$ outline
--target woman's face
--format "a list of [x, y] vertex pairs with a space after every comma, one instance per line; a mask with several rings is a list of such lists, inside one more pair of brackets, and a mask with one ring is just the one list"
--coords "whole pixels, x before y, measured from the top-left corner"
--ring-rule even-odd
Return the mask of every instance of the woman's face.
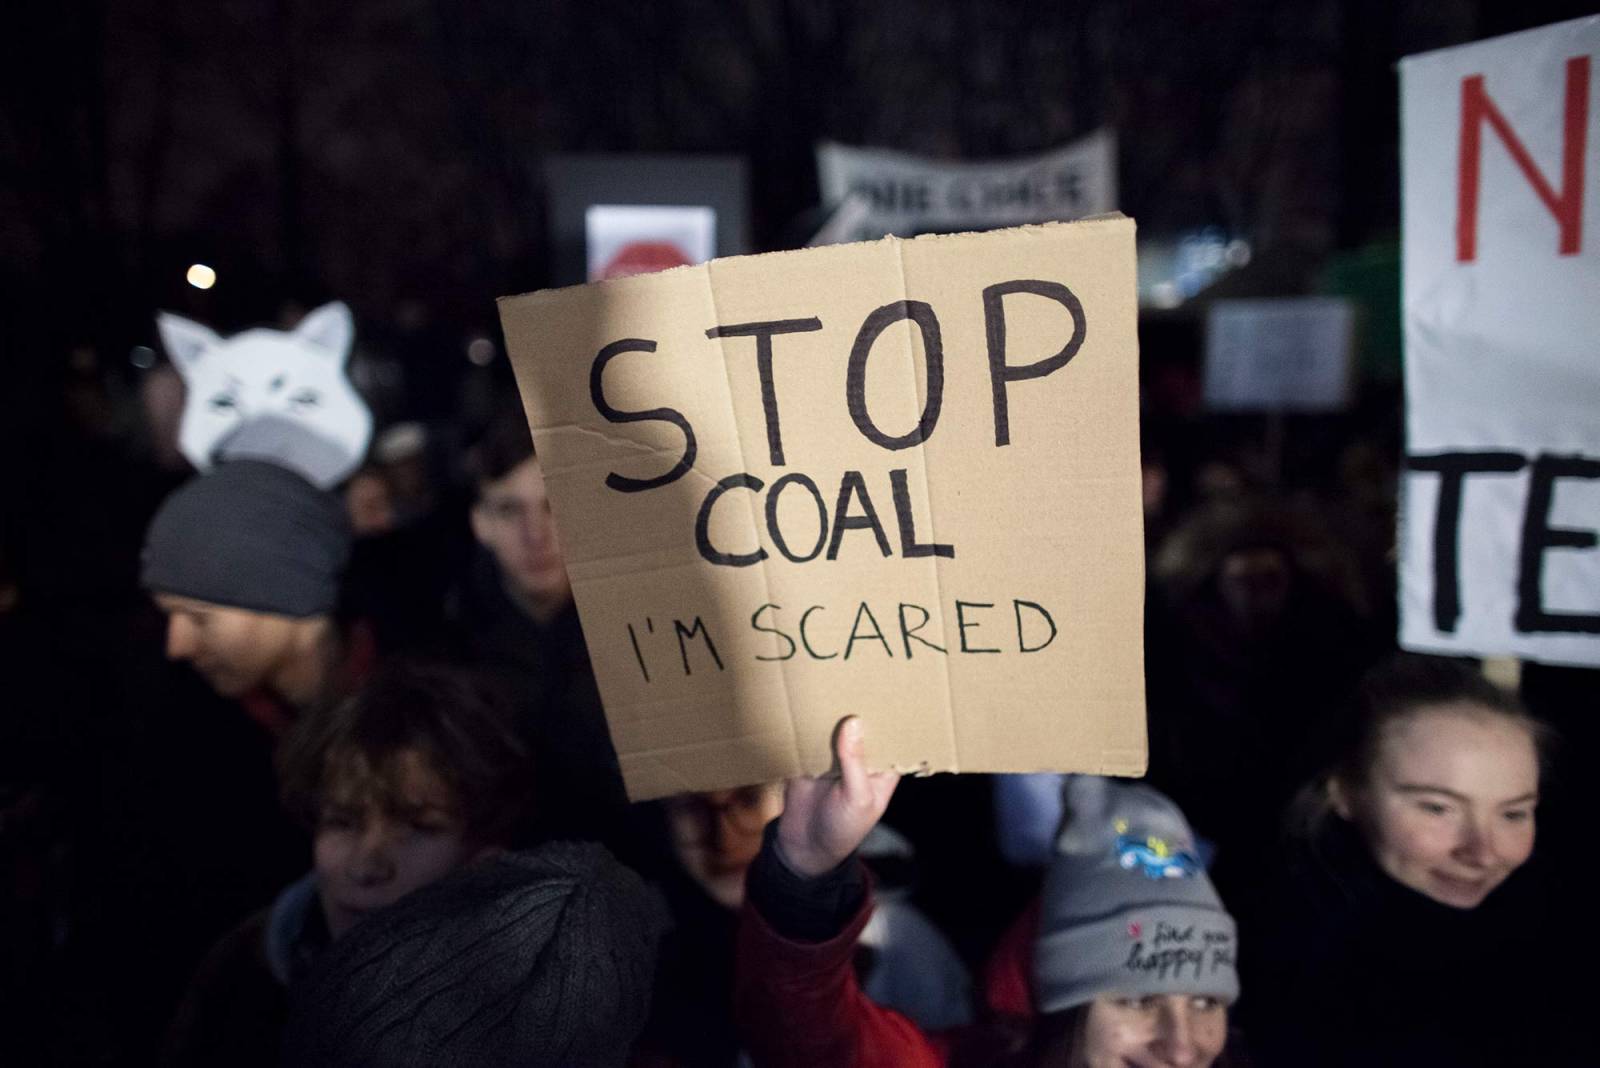
[[1090, 1004], [1080, 1042], [1069, 1068], [1208, 1068], [1222, 1051], [1227, 1040], [1227, 1012], [1225, 1004], [1216, 998], [1192, 995], [1159, 995], [1142, 997], [1099, 997]]
[[1445, 905], [1463, 909], [1476, 907], [1530, 856], [1534, 844], [1539, 772], [1534, 742], [1528, 730], [1513, 720], [1467, 702], [1426, 707], [1390, 724], [1382, 738], [1368, 784], [1349, 792], [1335, 784], [1333, 802], [1339, 814], [1362, 825], [1376, 862], [1392, 879]]

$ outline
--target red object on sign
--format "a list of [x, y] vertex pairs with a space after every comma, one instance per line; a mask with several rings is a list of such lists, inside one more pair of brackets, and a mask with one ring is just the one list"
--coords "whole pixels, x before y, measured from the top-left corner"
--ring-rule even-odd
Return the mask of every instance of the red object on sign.
[[675, 267], [690, 265], [692, 261], [679, 247], [669, 242], [657, 241], [636, 241], [624, 245], [606, 264], [600, 273], [600, 279], [610, 279], [650, 273]]

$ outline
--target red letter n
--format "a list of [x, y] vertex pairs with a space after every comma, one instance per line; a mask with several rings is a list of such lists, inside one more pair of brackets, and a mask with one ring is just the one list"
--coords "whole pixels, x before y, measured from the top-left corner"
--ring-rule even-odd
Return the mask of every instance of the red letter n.
[[1483, 74], [1462, 79], [1457, 234], [1457, 258], [1461, 263], [1475, 260], [1476, 249], [1482, 124], [1488, 121], [1519, 168], [1560, 225], [1559, 254], [1572, 256], [1580, 251], [1590, 61], [1587, 55], [1567, 60], [1563, 130], [1562, 187], [1558, 197], [1501, 112], [1486, 93]]

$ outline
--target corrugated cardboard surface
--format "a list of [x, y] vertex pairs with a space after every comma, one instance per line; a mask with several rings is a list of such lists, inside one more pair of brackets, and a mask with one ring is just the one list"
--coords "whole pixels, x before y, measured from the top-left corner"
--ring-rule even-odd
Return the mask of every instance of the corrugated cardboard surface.
[[[637, 799], [751, 783], [829, 767], [831, 731], [843, 715], [863, 716], [874, 765], [937, 771], [1069, 770], [1138, 775], [1146, 764], [1142, 650], [1143, 550], [1138, 435], [1134, 223], [1118, 217], [986, 233], [875, 242], [722, 260], [657, 274], [502, 299], [501, 317], [561, 535], [585, 632], [630, 795]], [[886, 449], [859, 431], [846, 396], [850, 358], [862, 325], [875, 310], [904, 300], [927, 304], [942, 340], [943, 383], [938, 417], [921, 443]], [[919, 424], [929, 384], [923, 332], [903, 320], [882, 331], [866, 357], [862, 399], [868, 419], [887, 438], [904, 438]], [[1020, 279], [1064, 285], [1082, 306], [1082, 346], [1051, 374], [1003, 383], [1010, 442], [998, 446], [988, 318], [1005, 315], [1005, 363], [1020, 368], [1060, 353], [1076, 330], [1068, 307], [1048, 296], [1019, 292], [985, 306], [985, 288]], [[697, 448], [693, 467], [674, 481], [638, 493], [608, 488], [607, 475], [650, 480], [671, 471], [686, 451], [683, 429], [661, 418], [611, 422], [597, 408], [590, 375], [598, 353], [621, 339], [651, 342], [610, 359], [598, 381], [605, 404], [619, 413], [671, 408], [691, 425]], [[754, 337], [707, 337], [716, 326], [816, 318], [821, 328], [772, 338], [773, 391], [784, 462], [774, 466]], [[847, 471], [870, 499], [891, 555], [871, 529], [843, 529], [834, 560], [826, 551]], [[710, 508], [708, 542], [726, 554], [767, 553], [749, 567], [710, 564], [696, 547], [695, 523], [718, 480], [744, 473], [763, 487], [728, 489]], [[892, 471], [902, 470], [918, 543], [949, 545], [954, 556], [904, 556]], [[768, 491], [789, 474], [808, 477], [822, 499], [828, 530], [805, 483], [789, 481], [774, 518], [792, 556], [819, 555], [798, 563], [779, 552], [768, 523]], [[862, 518], [866, 502], [855, 492], [845, 513]]]

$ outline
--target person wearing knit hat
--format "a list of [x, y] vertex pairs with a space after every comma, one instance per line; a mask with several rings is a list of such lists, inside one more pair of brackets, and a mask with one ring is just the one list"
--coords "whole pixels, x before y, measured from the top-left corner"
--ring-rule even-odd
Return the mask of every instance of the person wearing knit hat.
[[765, 1068], [808, 1068], [813, 1065], [913, 1068], [1002, 1065], [1026, 1068], [1218, 1068], [1229, 1058], [1227, 1008], [1238, 995], [1235, 929], [1203, 870], [1187, 822], [1170, 800], [1144, 785], [1085, 776], [1067, 778], [1065, 816], [1038, 906], [1024, 913], [1004, 940], [985, 978], [990, 1016], [981, 1026], [932, 1034], [865, 997], [851, 967], [858, 940], [872, 910], [871, 886], [856, 851], [888, 806], [898, 775], [867, 770], [859, 720], [845, 720], [835, 738], [838, 775], [789, 780], [783, 815], [771, 825], [750, 871], [739, 939], [736, 1010], [749, 1052]]
[[1033, 1040], [1039, 1063], [1085, 1064], [1210, 1065], [1221, 1052], [1228, 1038], [1227, 1008], [1239, 995], [1236, 928], [1202, 867], [1188, 823], [1173, 802], [1146, 784], [1075, 774], [1064, 783], [1065, 818], [1043, 886], [1032, 964], [1034, 1004], [1040, 1016]]
[[300, 471], [326, 447], [308, 432], [268, 416], [238, 429], [218, 450], [218, 463], [168, 495], [147, 530], [142, 557], [142, 583], [167, 617], [167, 656], [190, 663], [220, 695], [239, 698], [261, 689], [299, 709], [329, 697], [341, 651], [341, 639], [333, 619], [351, 543], [348, 521], [339, 499], [315, 486]]
[[665, 924], [665, 908], [639, 877], [593, 843], [564, 842], [486, 859], [420, 891], [363, 922], [326, 952], [309, 975], [292, 990], [283, 1063], [308, 1068], [407, 1068], [438, 1065], [601, 1068], [624, 1065], [647, 1016], [657, 946]]

